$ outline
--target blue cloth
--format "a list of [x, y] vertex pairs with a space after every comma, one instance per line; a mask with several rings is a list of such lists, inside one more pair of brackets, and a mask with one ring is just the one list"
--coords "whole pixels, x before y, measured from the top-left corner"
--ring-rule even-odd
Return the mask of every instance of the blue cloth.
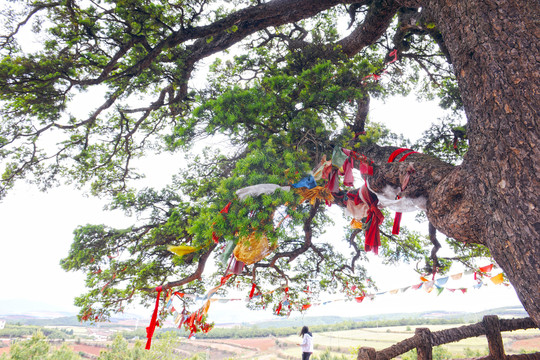
[[448, 277], [443, 277], [445, 278], [440, 278], [436, 280], [436, 284], [439, 286], [443, 286], [447, 283], [448, 279]]
[[294, 184], [290, 185], [294, 188], [298, 188], [305, 187], [309, 189], [311, 189], [317, 186], [316, 182], [313, 176], [311, 175], [308, 176], [302, 179], [298, 182]]

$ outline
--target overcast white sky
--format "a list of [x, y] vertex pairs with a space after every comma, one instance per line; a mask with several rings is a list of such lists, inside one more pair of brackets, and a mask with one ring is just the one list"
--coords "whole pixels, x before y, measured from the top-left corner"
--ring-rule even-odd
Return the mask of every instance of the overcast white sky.
[[[119, 212], [106, 212], [102, 210], [104, 202], [94, 198], [83, 197], [80, 192], [68, 187], [54, 188], [43, 194], [25, 183], [20, 183], [0, 204], [1, 243], [0, 252], [0, 315], [22, 309], [38, 311], [45, 309], [58, 311], [77, 312], [72, 299], [84, 291], [84, 278], [82, 274], [64, 272], [59, 265], [60, 259], [67, 255], [72, 239], [72, 232], [79, 225], [90, 223], [124, 227], [130, 225], [132, 221]], [[313, 306], [306, 315], [360, 316], [379, 313], [404, 312], [415, 312], [428, 310], [475, 311], [503, 306], [521, 306], [512, 287], [490, 285], [477, 290], [469, 290], [467, 294], [444, 292], [439, 296], [421, 290], [376, 297], [373, 301], [366, 300], [360, 304], [353, 302], [335, 302], [322, 306]], [[412, 139], [418, 138], [440, 111], [435, 103], [418, 103], [412, 97], [404, 99], [397, 98], [385, 104], [373, 100], [370, 116], [372, 120], [383, 122], [395, 132], [402, 133]], [[414, 265], [383, 266], [376, 256], [370, 256], [369, 269], [380, 290], [390, 290], [420, 283], [418, 274], [413, 271]], [[259, 318], [273, 318], [270, 310], [253, 313], [243, 309], [241, 301], [227, 304], [214, 303], [209, 310], [209, 320], [224, 320], [247, 321]], [[158, 185], [166, 183], [171, 174], [168, 166], [153, 166], [145, 182]], [[414, 214], [405, 214], [402, 224], [413, 225]], [[33, 302], [49, 304], [38, 309]], [[146, 310], [143, 315], [151, 316], [151, 310]], [[328, 299], [342, 298], [338, 294]], [[461, 272], [460, 267], [452, 272]], [[462, 286], [469, 286], [474, 283], [470, 282]]]

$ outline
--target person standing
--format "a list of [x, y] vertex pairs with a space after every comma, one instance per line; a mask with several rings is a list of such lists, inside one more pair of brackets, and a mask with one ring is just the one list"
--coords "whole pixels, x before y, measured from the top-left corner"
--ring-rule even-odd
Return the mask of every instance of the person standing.
[[300, 333], [300, 337], [302, 337], [302, 343], [298, 344], [297, 345], [301, 346], [302, 352], [302, 360], [309, 360], [309, 359], [313, 352], [313, 336], [308, 327], [304, 325]]

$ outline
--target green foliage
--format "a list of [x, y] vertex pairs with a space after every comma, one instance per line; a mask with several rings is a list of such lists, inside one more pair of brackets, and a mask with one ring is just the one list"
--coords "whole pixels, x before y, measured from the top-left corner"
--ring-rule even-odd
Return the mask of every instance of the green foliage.
[[484, 351], [478, 350], [474, 350], [467, 347], [464, 350], [464, 354], [462, 354], [468, 358], [479, 357], [483, 356], [487, 356], [489, 353], [488, 349], [482, 350]]
[[80, 357], [64, 344], [61, 347], [57, 348], [52, 347], [48, 342], [44, 334], [39, 330], [34, 332], [30, 339], [18, 341], [13, 344], [10, 349], [9, 355], [2, 356], [2, 360], [77, 360], [82, 358]]
[[435, 155], [444, 161], [455, 164], [459, 164], [468, 148], [467, 135], [466, 126], [463, 125], [463, 120], [458, 116], [448, 116], [441, 119], [438, 123], [434, 123], [424, 134], [423, 136], [414, 147], [427, 154]]
[[[453, 354], [448, 351], [447, 349], [442, 346], [437, 346], [432, 349], [432, 356], [433, 360], [438, 360], [451, 359], [453, 358]], [[403, 360], [413, 360], [417, 359], [417, 353], [416, 349], [414, 349], [402, 355], [401, 358]]]
[[[98, 359], [103, 360], [167, 360], [182, 359], [183, 357], [175, 353], [174, 349], [179, 346], [179, 341], [173, 332], [164, 333], [152, 342], [152, 348], [149, 350], [145, 350], [143, 342], [137, 340], [132, 347], [120, 334], [116, 335], [112, 343], [107, 349], [106, 351], [102, 351]], [[195, 355], [192, 359], [196, 359]]]
[[72, 338], [73, 333], [70, 333], [66, 330], [60, 330], [53, 328], [45, 328], [38, 326], [23, 325], [9, 324], [9, 323], [5, 325], [4, 329], [0, 329], [0, 336], [4, 336], [14, 338], [20, 338], [28, 336], [32, 336], [38, 332], [40, 337], [43, 336], [54, 339], [65, 339]]

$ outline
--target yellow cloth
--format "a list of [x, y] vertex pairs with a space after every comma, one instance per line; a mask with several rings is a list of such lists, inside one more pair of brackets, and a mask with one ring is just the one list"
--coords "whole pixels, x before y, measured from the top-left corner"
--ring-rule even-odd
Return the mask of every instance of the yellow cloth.
[[272, 252], [277, 246], [277, 244], [271, 247], [265, 234], [263, 234], [258, 237], [256, 236], [255, 232], [250, 235], [251, 236], [240, 238], [233, 252], [236, 259], [248, 265], [255, 263], [262, 260]]
[[353, 218], [351, 222], [351, 224], [350, 224], [353, 229], [362, 229], [362, 223], [358, 221], [359, 220]]
[[335, 197], [330, 193], [329, 189], [325, 187], [318, 186], [311, 189], [304, 188], [300, 188], [294, 189], [302, 198], [302, 202], [308, 200], [313, 206], [318, 198], [320, 201], [326, 201], [333, 202]]
[[498, 285], [504, 282], [503, 273], [501, 273], [491, 278], [491, 280], [494, 284]]
[[183, 256], [184, 255], [189, 254], [198, 250], [197, 248], [190, 246], [185, 245], [173, 246], [170, 245], [167, 247], [168, 251], [169, 251], [179, 256]]

